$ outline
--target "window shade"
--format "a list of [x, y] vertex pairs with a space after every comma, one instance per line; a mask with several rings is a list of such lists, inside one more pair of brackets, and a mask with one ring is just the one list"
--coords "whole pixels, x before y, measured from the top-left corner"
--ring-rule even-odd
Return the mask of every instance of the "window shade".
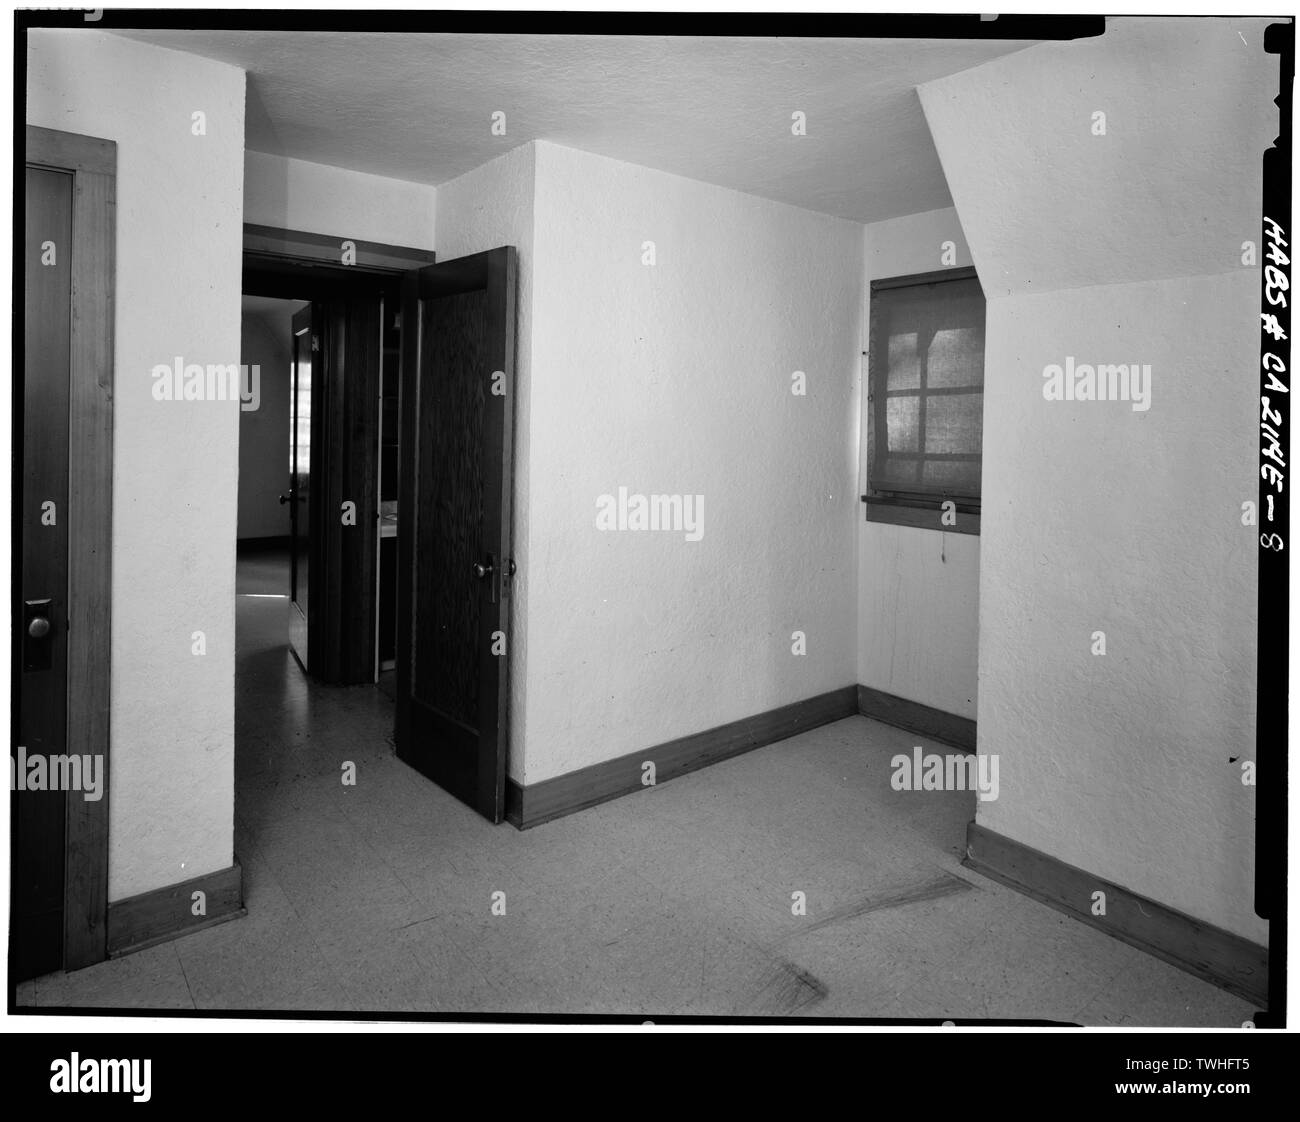
[[977, 507], [980, 495], [985, 302], [977, 278], [966, 278], [879, 289], [872, 292], [869, 372], [871, 413], [869, 486], [876, 497], [932, 501], [948, 497]]

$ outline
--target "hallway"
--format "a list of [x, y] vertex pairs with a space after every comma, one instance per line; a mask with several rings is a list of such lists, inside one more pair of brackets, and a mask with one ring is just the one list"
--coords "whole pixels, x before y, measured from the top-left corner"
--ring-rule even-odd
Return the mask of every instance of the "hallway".
[[[1253, 1014], [1251, 1005], [959, 865], [973, 794], [964, 792], [898, 793], [890, 788], [889, 758], [915, 744], [915, 735], [856, 716], [525, 832], [487, 822], [395, 758], [391, 743], [392, 702], [374, 687], [334, 688], [309, 684], [284, 646], [281, 561], [270, 555], [240, 559], [235, 853], [243, 868], [248, 916], [77, 973], [49, 975], [19, 987], [19, 1005], [221, 1010], [569, 1013], [1046, 1019], [1097, 1025], [1238, 1026]], [[791, 893], [806, 892], [807, 916], [791, 915]], [[356, 763], [356, 786], [340, 783], [345, 760]], [[496, 892], [505, 893], [506, 915], [491, 914]]]

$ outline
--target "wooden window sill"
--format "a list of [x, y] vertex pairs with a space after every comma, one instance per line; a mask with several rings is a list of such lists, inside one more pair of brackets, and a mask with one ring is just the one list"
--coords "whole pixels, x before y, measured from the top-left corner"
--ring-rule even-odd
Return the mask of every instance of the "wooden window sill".
[[955, 525], [942, 524], [943, 511], [937, 503], [932, 507], [923, 507], [873, 501], [864, 498], [867, 521], [914, 527], [952, 533], [979, 535], [980, 515], [959, 510], [955, 513]]

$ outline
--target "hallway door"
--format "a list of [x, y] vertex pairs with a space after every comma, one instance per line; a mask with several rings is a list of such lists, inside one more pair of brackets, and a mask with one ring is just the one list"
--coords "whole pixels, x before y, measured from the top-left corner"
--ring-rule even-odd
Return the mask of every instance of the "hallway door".
[[512, 582], [511, 530], [516, 260], [515, 247], [505, 247], [425, 267], [408, 275], [403, 285], [398, 584], [398, 630], [396, 744], [398, 756], [495, 823], [503, 817], [508, 737], [509, 596]]
[[16, 982], [61, 968], [71, 970], [104, 960], [107, 950], [110, 616], [111, 609], [113, 324], [116, 145], [103, 139], [27, 126], [24, 187], [23, 326], [15, 331], [12, 626], [10, 976]]
[[[60, 170], [26, 167], [26, 219], [23, 419], [21, 601], [15, 614], [14, 666], [22, 666], [22, 684], [16, 701], [16, 755], [24, 786], [27, 776], [26, 760], [49, 759], [65, 755], [67, 680], [68, 475], [73, 175]], [[26, 789], [12, 794], [15, 851], [11, 956], [16, 977], [27, 978], [62, 968], [66, 795], [58, 790]]]

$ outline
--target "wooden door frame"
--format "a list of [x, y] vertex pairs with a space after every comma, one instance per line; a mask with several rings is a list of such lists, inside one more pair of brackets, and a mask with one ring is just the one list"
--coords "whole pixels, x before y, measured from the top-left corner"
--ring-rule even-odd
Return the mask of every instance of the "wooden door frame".
[[[332, 294], [342, 295], [348, 286], [367, 278], [390, 285], [397, 300], [401, 279], [414, 269], [436, 262], [434, 251], [267, 226], [245, 223], [242, 292], [253, 290], [262, 295], [285, 295], [296, 280], [319, 294], [310, 299], [326, 302]], [[312, 512], [309, 574], [313, 569], [318, 579], [310, 579], [307, 608], [319, 607], [326, 567], [318, 560], [323, 554], [320, 535], [327, 522], [321, 514], [326, 475], [322, 471], [329, 455], [324, 439], [312, 441], [319, 452], [312, 455]], [[339, 676], [343, 653], [323, 650], [321, 625], [309, 626], [308, 643], [310, 673], [329, 681]], [[364, 529], [374, 540], [374, 549], [363, 550], [370, 567], [362, 582], [373, 597], [379, 529], [377, 521]], [[374, 665], [374, 621], [365, 633], [371, 644], [367, 665]], [[375, 517], [379, 517], [378, 466], [376, 462]], [[313, 356], [313, 363], [325, 361], [328, 341], [323, 340], [320, 356]], [[313, 434], [325, 417], [313, 412]], [[320, 325], [313, 322], [313, 335], [321, 331]], [[377, 461], [379, 453], [377, 441], [373, 450]]]
[[[261, 225], [246, 222], [243, 226], [244, 261], [246, 266], [252, 261], [311, 267], [326, 265], [355, 271], [390, 274], [396, 276], [437, 261], [434, 251]], [[355, 250], [355, 263], [348, 265], [342, 263], [346, 245]]]
[[[107, 942], [110, 751], [110, 706], [114, 328], [117, 145], [112, 141], [28, 125], [24, 163], [73, 175], [69, 421], [67, 714], [66, 755], [100, 755], [104, 761], [102, 798], [88, 802], [80, 792], [66, 792], [63, 958], [65, 970], [75, 970], [107, 959]], [[21, 258], [15, 253], [15, 285], [20, 284]], [[23, 340], [15, 301], [15, 339]], [[21, 665], [15, 665], [15, 689], [21, 689]], [[15, 397], [22, 391], [15, 360]]]
[[[288, 640], [290, 650], [305, 672], [310, 675], [313, 667], [309, 622], [312, 612], [309, 600], [314, 586], [309, 577], [315, 562], [311, 546], [312, 513], [309, 502], [304, 504], [300, 492], [300, 475], [298, 459], [300, 427], [300, 374], [302, 347], [306, 347], [312, 376], [316, 374], [316, 359], [312, 351], [312, 305], [308, 303], [291, 315], [291, 343], [290, 420], [294, 450], [288, 494], [291, 498], [290, 521], [290, 599], [288, 615]], [[299, 558], [299, 525], [306, 507], [308, 596], [301, 596]], [[309, 447], [317, 442], [317, 434], [308, 428]], [[308, 473], [312, 467], [309, 451]], [[308, 499], [316, 493], [313, 487]]]

